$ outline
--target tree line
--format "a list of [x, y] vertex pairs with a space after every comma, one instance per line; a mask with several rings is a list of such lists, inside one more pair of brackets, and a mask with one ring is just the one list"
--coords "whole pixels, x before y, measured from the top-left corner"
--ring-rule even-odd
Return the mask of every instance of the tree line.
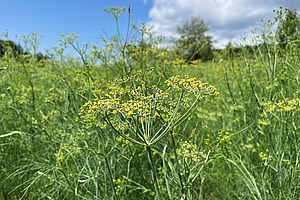
[[[0, 38], [0, 58], [4, 56], [5, 54], [9, 54], [10, 56], [25, 55], [32, 55], [29, 52], [25, 51], [21, 45], [14, 42], [10, 40], [1, 40]], [[49, 56], [45, 55], [41, 53], [37, 53], [35, 56], [37, 60], [37, 61], [49, 59]]]
[[[212, 36], [209, 35], [209, 30], [208, 26], [209, 24], [199, 17], [193, 17], [190, 21], [181, 26], [177, 26], [177, 33], [179, 36], [179, 38], [173, 40], [176, 46], [184, 47], [179, 49], [185, 49], [185, 51], [178, 52], [182, 57], [188, 61], [196, 60], [209, 61], [214, 58], [214, 52], [224, 51], [222, 50], [213, 49], [212, 41]], [[276, 31], [277, 39], [277, 43], [281, 48], [285, 48], [289, 41], [294, 41], [300, 39], [300, 20], [296, 10], [291, 10], [287, 8], [282, 12], [282, 7], [277, 11], [277, 17], [274, 19], [278, 22], [278, 26]], [[233, 52], [238, 53], [242, 51], [242, 49], [238, 47], [234, 47], [229, 41], [225, 49]], [[250, 46], [246, 46], [250, 50], [257, 47]]]

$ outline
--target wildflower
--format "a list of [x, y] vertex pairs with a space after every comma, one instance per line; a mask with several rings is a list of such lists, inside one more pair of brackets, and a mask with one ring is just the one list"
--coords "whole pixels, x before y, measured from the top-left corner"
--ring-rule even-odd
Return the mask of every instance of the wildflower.
[[92, 107], [91, 105], [91, 109], [97, 109], [97, 105], [93, 105]]
[[299, 110], [300, 108], [300, 102], [298, 98], [294, 99], [292, 99], [286, 98], [286, 99], [281, 101], [275, 102], [268, 101], [266, 102], [261, 102], [261, 105], [265, 107], [266, 112], [277, 112], [288, 111]]
[[[136, 76], [127, 77], [108, 83], [107, 88], [95, 89], [93, 91], [97, 97], [92, 100], [85, 103], [79, 115], [84, 113], [102, 115], [103, 118], [109, 118], [110, 126], [113, 126], [116, 131], [120, 131], [119, 134], [125, 138], [139, 144], [144, 144], [146, 140], [147, 145], [155, 143], [165, 135], [174, 124], [178, 125], [186, 119], [194, 109], [190, 109], [198, 105], [197, 102], [205, 96], [212, 95], [218, 95], [216, 88], [200, 81], [193, 77], [186, 76], [179, 76], [168, 77], [161, 89], [158, 85], [148, 85], [139, 79], [136, 80]], [[138, 135], [131, 135], [127, 136], [123, 134], [124, 130], [128, 130], [132, 133], [138, 132], [139, 138], [134, 138]], [[199, 158], [195, 155], [191, 155], [195, 161]], [[151, 134], [143, 132], [151, 130]], [[128, 84], [129, 80], [135, 84]], [[156, 131], [161, 131], [161, 133], [156, 134]], [[111, 112], [114, 115], [106, 115]]]

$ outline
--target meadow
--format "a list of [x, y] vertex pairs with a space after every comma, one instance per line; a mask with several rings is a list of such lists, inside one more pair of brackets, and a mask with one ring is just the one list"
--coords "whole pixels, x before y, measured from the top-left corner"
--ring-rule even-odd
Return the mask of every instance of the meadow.
[[[238, 52], [232, 47], [215, 52], [214, 60], [205, 63], [200, 60], [189, 62], [180, 58], [174, 49], [162, 47], [160, 38], [156, 39], [146, 26], [139, 27], [131, 26], [135, 36], [118, 34], [109, 38], [102, 38], [105, 43], [104, 48], [83, 44], [75, 33], [69, 36], [62, 34], [60, 40], [62, 44], [47, 51], [48, 59], [38, 60], [36, 55], [40, 37], [35, 33], [24, 37], [24, 48], [32, 54], [14, 54], [9, 48], [0, 60], [0, 199], [142, 199], [259, 199], [300, 199], [299, 135], [300, 123], [300, 40], [288, 40], [284, 47], [277, 45], [278, 37], [272, 28], [275, 23], [270, 21], [264, 23], [246, 38], [251, 41], [251, 46], [242, 43]], [[69, 47], [78, 53], [77, 57], [70, 56], [64, 52]], [[108, 10], [117, 20], [122, 9]]]

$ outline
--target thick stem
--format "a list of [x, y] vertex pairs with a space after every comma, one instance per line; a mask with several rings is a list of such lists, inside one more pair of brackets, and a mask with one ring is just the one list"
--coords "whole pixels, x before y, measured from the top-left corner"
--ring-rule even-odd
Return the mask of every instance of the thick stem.
[[148, 161], [149, 161], [151, 173], [154, 186], [157, 198], [159, 199], [157, 200], [161, 200], [160, 192], [159, 192], [157, 180], [155, 173], [154, 167], [152, 159], [152, 155], [151, 148], [150, 146], [145, 147], [147, 148]]

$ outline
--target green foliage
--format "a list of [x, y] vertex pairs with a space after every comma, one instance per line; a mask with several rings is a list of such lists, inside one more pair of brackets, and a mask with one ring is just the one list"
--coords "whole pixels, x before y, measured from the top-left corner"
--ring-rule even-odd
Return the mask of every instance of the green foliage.
[[[12, 56], [12, 51], [7, 51], [0, 59], [0, 109], [2, 113], [0, 120], [0, 199], [300, 199], [300, 182], [299, 149], [300, 105], [300, 67], [299, 40], [288, 40], [284, 48], [278, 44], [279, 35], [271, 31], [276, 25], [275, 21], [266, 22], [252, 41], [253, 46], [242, 45], [237, 49], [229, 45], [227, 49], [217, 52], [214, 61], [205, 63], [199, 60], [195, 60], [188, 63], [176, 55], [176, 49], [157, 48], [161, 40], [153, 37], [150, 30], [144, 27], [138, 28], [134, 24], [131, 29], [139, 34], [140, 38], [125, 40], [120, 34], [102, 40], [106, 41], [104, 48], [82, 44], [75, 33], [69, 36], [62, 34], [61, 44], [47, 51], [52, 60], [38, 60], [36, 51], [39, 40], [37, 34], [32, 34], [25, 37], [26, 48], [32, 55], [19, 54]], [[111, 8], [106, 11], [117, 19], [129, 8]], [[79, 53], [79, 58], [73, 58], [65, 55], [65, 51], [69, 46]]]
[[6, 54], [10, 54], [12, 55], [19, 54], [23, 53], [23, 50], [21, 46], [20, 45], [16, 45], [14, 42], [9, 40], [10, 41], [0, 40], [0, 57], [4, 56]]
[[177, 26], [177, 33], [180, 37], [179, 39], [175, 39], [175, 43], [182, 49], [180, 51], [179, 49], [179, 54], [185, 59], [189, 61], [196, 60], [208, 61], [213, 59], [212, 46], [212, 40], [211, 42], [212, 37], [207, 35], [208, 30], [208, 24], [204, 22], [205, 21], [198, 17], [193, 17], [190, 23], [186, 23], [181, 27]]
[[299, 17], [296, 10], [291, 10], [287, 8], [286, 8], [283, 12], [281, 8], [277, 13], [278, 17], [277, 18], [279, 22], [278, 28], [277, 29], [278, 39], [279, 45], [283, 48], [285, 48], [289, 41], [289, 40], [292, 41], [296, 40], [300, 38], [300, 22]]

